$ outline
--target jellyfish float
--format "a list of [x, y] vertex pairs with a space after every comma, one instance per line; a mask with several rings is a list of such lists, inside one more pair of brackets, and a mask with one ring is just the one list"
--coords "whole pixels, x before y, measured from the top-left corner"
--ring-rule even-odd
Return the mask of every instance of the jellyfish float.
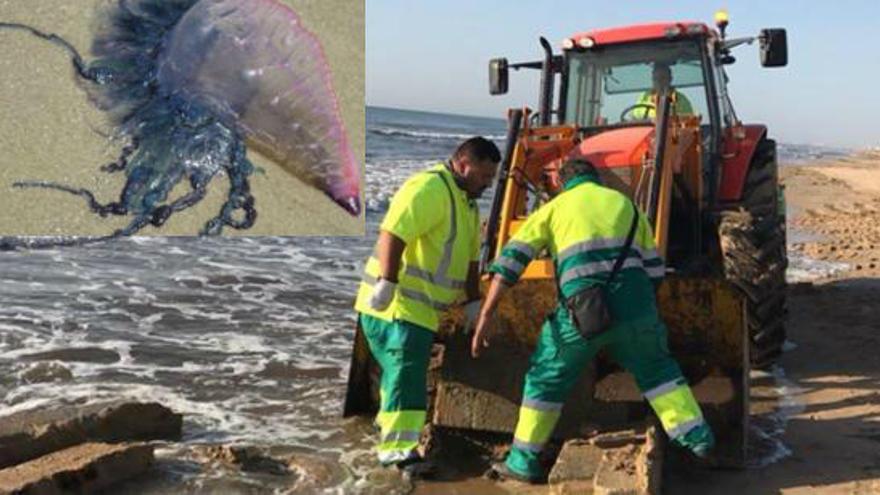
[[[360, 167], [348, 143], [324, 53], [316, 37], [303, 27], [294, 10], [276, 0], [117, 0], [110, 5], [92, 44], [93, 60], [87, 62], [67, 40], [22, 24], [0, 22], [0, 29], [23, 31], [58, 45], [70, 54], [77, 78], [93, 103], [107, 114], [113, 136], [126, 143], [118, 160], [100, 169], [108, 173], [124, 173], [126, 181], [117, 201], [101, 204], [90, 190], [52, 182], [24, 180], [13, 185], [19, 188], [40, 187], [83, 196], [90, 210], [99, 216], [122, 215], [132, 218], [127, 225], [102, 238], [44, 239], [3, 238], [5, 248], [69, 245], [135, 234], [147, 225], [160, 226], [172, 215], [201, 201], [213, 179], [222, 173], [228, 177], [230, 188], [220, 211], [205, 223], [200, 234], [217, 236], [223, 228], [248, 229], [254, 224], [257, 212], [248, 181], [255, 169], [246, 156], [247, 146], [255, 148], [310, 185], [322, 191], [353, 216], [361, 215]], [[181, 180], [188, 180], [189, 192], [172, 200], [168, 196]]]

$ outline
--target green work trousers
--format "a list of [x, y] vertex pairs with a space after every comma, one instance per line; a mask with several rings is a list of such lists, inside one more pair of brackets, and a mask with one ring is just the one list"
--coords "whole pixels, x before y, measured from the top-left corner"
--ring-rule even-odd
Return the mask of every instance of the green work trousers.
[[380, 408], [376, 421], [382, 431], [377, 450], [380, 462], [386, 465], [397, 463], [415, 457], [426, 414], [426, 377], [434, 333], [428, 329], [409, 322], [397, 320], [390, 322], [361, 313], [360, 318], [361, 326], [372, 354], [381, 367]]
[[627, 322], [616, 322], [608, 331], [589, 339], [583, 338], [573, 324], [565, 307], [561, 304], [545, 320], [536, 348], [530, 359], [530, 367], [526, 375], [523, 401], [511, 451], [506, 461], [508, 468], [517, 473], [532, 478], [541, 478], [543, 471], [539, 457], [559, 418], [563, 404], [583, 369], [602, 348], [606, 349], [612, 359], [634, 375], [639, 388], [658, 416], [666, 432], [674, 442], [694, 450], [710, 449], [714, 442], [711, 433], [677, 363], [668, 351], [666, 326], [656, 318]]

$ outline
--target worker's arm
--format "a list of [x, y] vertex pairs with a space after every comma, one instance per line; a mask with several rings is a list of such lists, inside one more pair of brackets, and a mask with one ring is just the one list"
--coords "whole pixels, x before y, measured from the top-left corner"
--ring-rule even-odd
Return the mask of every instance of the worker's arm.
[[369, 299], [369, 306], [376, 311], [383, 311], [388, 308], [394, 296], [398, 281], [398, 276], [402, 254], [406, 245], [403, 240], [386, 230], [381, 230], [377, 242], [376, 254], [379, 264], [379, 278], [375, 283]]
[[381, 278], [394, 283], [398, 283], [398, 276], [402, 255], [406, 245], [404, 241], [395, 235], [385, 230], [381, 230], [377, 241], [376, 254], [379, 264], [379, 272]]
[[474, 358], [479, 357], [481, 347], [488, 347], [491, 334], [491, 328], [497, 306], [504, 293], [509, 287], [502, 276], [496, 274], [492, 279], [484, 302], [481, 309], [477, 323], [475, 332], [472, 338], [471, 349], [471, 353]]
[[488, 270], [493, 277], [479, 316], [475, 333], [472, 339], [472, 357], [479, 357], [480, 347], [488, 347], [492, 321], [496, 307], [507, 288], [514, 285], [518, 280], [527, 266], [547, 244], [549, 239], [548, 218], [549, 211], [547, 207], [548, 203], [532, 213], [515, 235], [507, 242]]

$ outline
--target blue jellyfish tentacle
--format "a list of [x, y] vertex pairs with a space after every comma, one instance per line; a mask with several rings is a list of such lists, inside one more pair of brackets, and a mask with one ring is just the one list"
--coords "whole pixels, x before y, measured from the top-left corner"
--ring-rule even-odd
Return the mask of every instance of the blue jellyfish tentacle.
[[72, 44], [62, 37], [53, 33], [46, 33], [26, 24], [14, 23], [0, 22], [0, 29], [21, 30], [52, 43], [63, 48], [71, 56], [74, 67], [78, 75], [84, 79], [91, 81], [97, 84], [105, 84], [111, 81], [113, 74], [109, 71], [99, 68], [93, 68], [89, 66], [79, 52]]
[[[254, 198], [250, 191], [250, 187], [248, 177], [254, 172], [255, 168], [246, 156], [246, 148], [242, 139], [233, 133], [234, 142], [231, 156], [225, 167], [230, 186], [227, 198], [218, 215], [207, 222], [201, 231], [201, 235], [219, 235], [224, 225], [239, 230], [250, 228], [255, 223], [257, 215]], [[234, 215], [238, 210], [243, 210], [243, 219], [236, 219]]]
[[193, 206], [205, 198], [207, 192], [206, 187], [208, 181], [201, 181], [191, 176], [190, 182], [192, 189], [188, 193], [169, 204], [161, 205], [154, 210], [152, 214], [151, 224], [157, 227], [163, 225], [173, 213], [186, 209]]
[[131, 139], [131, 143], [123, 147], [120, 157], [115, 161], [101, 166], [100, 170], [107, 173], [112, 173], [125, 170], [128, 165], [128, 161], [131, 156], [139, 147], [139, 141], [136, 136]]
[[92, 192], [84, 188], [76, 188], [52, 182], [42, 181], [20, 181], [15, 183], [11, 186], [19, 188], [39, 188], [57, 190], [83, 197], [88, 202], [89, 210], [103, 217], [110, 215], [127, 215], [127, 210], [124, 205], [118, 202], [114, 202], [103, 204], [98, 201]]

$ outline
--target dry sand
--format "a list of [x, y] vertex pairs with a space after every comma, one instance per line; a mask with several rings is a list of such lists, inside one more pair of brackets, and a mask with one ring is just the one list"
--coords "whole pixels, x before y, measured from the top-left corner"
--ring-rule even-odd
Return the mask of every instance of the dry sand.
[[[100, 219], [87, 212], [84, 199], [56, 191], [11, 189], [11, 184], [18, 180], [49, 180], [92, 189], [103, 203], [117, 199], [125, 180], [121, 175], [99, 172], [99, 166], [115, 160], [122, 149], [97, 133], [103, 126], [103, 114], [90, 105], [84, 92], [76, 86], [69, 57], [62, 49], [21, 32], [1, 31], [0, 36], [0, 192], [0, 235], [96, 235], [107, 234], [131, 221], [127, 218]], [[345, 0], [282, 0], [298, 11], [304, 25], [320, 39], [329, 61], [344, 123], [354, 152], [364, 164], [364, 2]], [[319, 191], [303, 183], [271, 161], [250, 153], [253, 162], [267, 172], [252, 177], [251, 185], [258, 212], [257, 222], [251, 229], [241, 232], [225, 229], [225, 235], [363, 235], [364, 219], [352, 217]], [[109, 0], [0, 0], [0, 21], [24, 23], [64, 37], [86, 56], [97, 9]], [[161, 229], [145, 228], [142, 235], [195, 235], [219, 210], [229, 186], [225, 177], [218, 177], [209, 187], [208, 197], [197, 206], [174, 215]]]

